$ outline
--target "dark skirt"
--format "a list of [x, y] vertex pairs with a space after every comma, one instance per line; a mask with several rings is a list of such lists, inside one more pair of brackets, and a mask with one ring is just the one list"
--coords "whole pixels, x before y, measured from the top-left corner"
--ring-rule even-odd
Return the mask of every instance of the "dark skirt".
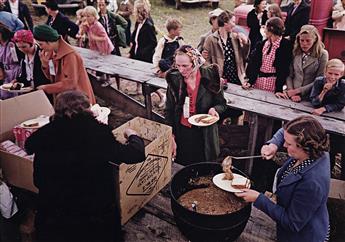
[[177, 150], [177, 154], [176, 159], [178, 164], [187, 165], [205, 161], [204, 146], [204, 141], [202, 129], [198, 127], [194, 126], [190, 128], [180, 124], [178, 124], [177, 127], [176, 138]]

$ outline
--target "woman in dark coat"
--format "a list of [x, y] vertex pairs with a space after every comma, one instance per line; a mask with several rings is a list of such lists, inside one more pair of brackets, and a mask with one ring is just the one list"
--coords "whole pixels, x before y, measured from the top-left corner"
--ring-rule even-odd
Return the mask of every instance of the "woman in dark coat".
[[188, 121], [189, 117], [196, 114], [208, 114], [217, 117], [226, 110], [226, 103], [221, 86], [218, 66], [214, 65], [208, 66], [202, 66], [204, 61], [199, 52], [190, 46], [184, 45], [179, 48], [175, 53], [175, 64], [176, 68], [167, 72], [166, 79], [168, 84], [165, 116], [168, 123], [173, 127], [174, 143], [177, 162], [186, 165], [194, 162], [211, 161], [216, 159], [219, 154], [219, 140], [217, 123], [203, 128], [191, 125]]
[[119, 214], [115, 206], [115, 185], [113, 169], [109, 162], [119, 163], [124, 162], [130, 163], [144, 161], [144, 142], [133, 130], [126, 130], [125, 135], [128, 139], [128, 145], [122, 145], [116, 141], [109, 126], [99, 123], [92, 114], [88, 97], [80, 91], [67, 91], [58, 95], [55, 104], [55, 113], [50, 123], [44, 126], [31, 135], [26, 142], [25, 148], [30, 154], [34, 153], [34, 184], [39, 190], [37, 212], [35, 222], [38, 241], [114, 241], [116, 237], [120, 235], [120, 221]]
[[287, 8], [287, 16], [285, 20], [285, 27], [286, 29], [284, 33], [284, 36], [288, 36], [292, 42], [294, 42], [297, 34], [298, 34], [300, 30], [303, 25], [308, 24], [309, 20], [310, 11], [311, 9], [309, 5], [307, 4], [305, 0], [292, 0], [294, 1], [290, 3]]
[[292, 45], [290, 41], [282, 37], [284, 30], [284, 23], [279, 17], [273, 17], [266, 22], [266, 33], [267, 39], [258, 43], [256, 48], [252, 53], [249, 59], [249, 62], [246, 71], [247, 77], [249, 78], [248, 82], [243, 84], [244, 89], [252, 86], [255, 88], [272, 92], [281, 92], [284, 85], [289, 74], [289, 68], [292, 58]]
[[255, 0], [254, 5], [254, 9], [249, 12], [247, 16], [247, 26], [250, 28], [249, 37], [251, 44], [251, 50], [255, 49], [256, 45], [258, 42], [263, 40], [263, 36], [260, 32], [261, 27], [264, 26], [268, 18], [267, 14], [267, 10], [265, 10], [266, 6], [266, 0]]
[[146, 2], [147, 1], [136, 1], [134, 5], [134, 13], [136, 17], [136, 21], [134, 30], [131, 37], [131, 41], [130, 58], [147, 62], [152, 63], [153, 53], [154, 55], [155, 48], [157, 44], [156, 34], [154, 24], [150, 15], [150, 8]]

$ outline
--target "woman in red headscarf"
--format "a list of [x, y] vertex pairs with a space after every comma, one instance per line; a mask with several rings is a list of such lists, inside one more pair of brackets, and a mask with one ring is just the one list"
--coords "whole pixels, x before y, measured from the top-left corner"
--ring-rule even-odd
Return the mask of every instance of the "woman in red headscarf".
[[25, 57], [21, 62], [21, 72], [18, 78], [13, 82], [20, 82], [24, 84], [24, 86], [30, 86], [34, 88], [38, 86], [50, 83], [50, 80], [46, 78], [42, 70], [41, 65], [41, 61], [39, 55], [39, 48], [37, 44], [35, 44], [32, 32], [29, 30], [20, 30], [15, 33], [13, 39], [18, 49], [23, 53], [24, 53]]

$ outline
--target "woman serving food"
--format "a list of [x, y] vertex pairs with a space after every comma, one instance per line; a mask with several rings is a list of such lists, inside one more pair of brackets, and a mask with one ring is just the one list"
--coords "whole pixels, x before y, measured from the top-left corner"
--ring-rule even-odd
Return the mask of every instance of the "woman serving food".
[[328, 151], [329, 149], [329, 139], [326, 132], [318, 121], [310, 116], [301, 116], [285, 124], [283, 128], [279, 130], [268, 143], [262, 147], [261, 154], [266, 159], [272, 159], [279, 147], [284, 146], [287, 150], [289, 157], [277, 174], [276, 188], [273, 186], [277, 199], [276, 204], [263, 194], [251, 189], [245, 189], [240, 193], [236, 193], [237, 196], [242, 198], [248, 202], [254, 202], [254, 206], [263, 211], [277, 223], [277, 241], [328, 241], [329, 233], [329, 217], [327, 207], [327, 200], [329, 192], [330, 180], [330, 163]]
[[[167, 121], [173, 128], [174, 140], [174, 153], [178, 162], [185, 165], [197, 162], [215, 160], [219, 153], [219, 143], [218, 130], [216, 124], [210, 119], [218, 118], [219, 114], [223, 113], [226, 107], [226, 101], [223, 95], [218, 68], [216, 65], [202, 66], [205, 61], [197, 50], [188, 45], [182, 45], [175, 53], [175, 68], [167, 72], [166, 79], [168, 84], [166, 106], [165, 113]], [[211, 124], [201, 128], [189, 123], [188, 118], [200, 113], [199, 120], [193, 119], [197, 123], [207, 123]]]

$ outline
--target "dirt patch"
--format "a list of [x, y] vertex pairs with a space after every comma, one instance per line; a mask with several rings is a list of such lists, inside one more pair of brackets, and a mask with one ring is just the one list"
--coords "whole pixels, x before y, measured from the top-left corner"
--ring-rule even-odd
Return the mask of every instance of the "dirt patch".
[[191, 190], [183, 194], [178, 200], [179, 203], [186, 208], [193, 211], [193, 210], [199, 213], [211, 215], [220, 215], [232, 213], [241, 209], [246, 206], [246, 203], [242, 200], [238, 198], [233, 194], [222, 190], [218, 188], [213, 184], [212, 180], [212, 176], [207, 176], [205, 177], [201, 177], [193, 181], [193, 185], [198, 186], [206, 186], [204, 187]]

